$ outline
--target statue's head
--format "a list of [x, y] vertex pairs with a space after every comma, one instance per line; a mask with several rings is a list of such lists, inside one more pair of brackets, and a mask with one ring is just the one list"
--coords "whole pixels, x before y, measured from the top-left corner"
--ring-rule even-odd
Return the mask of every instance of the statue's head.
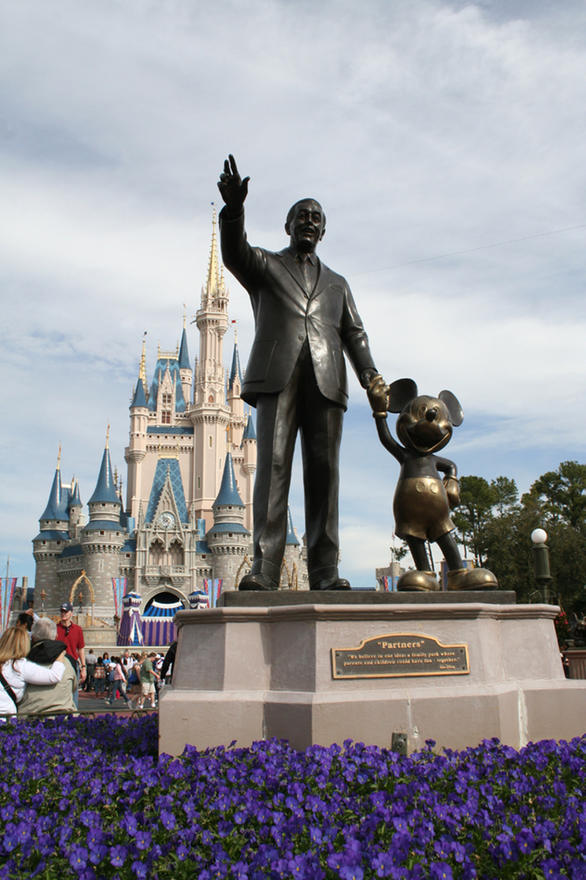
[[308, 252], [313, 252], [325, 233], [326, 218], [320, 203], [308, 197], [297, 202], [290, 208], [286, 218], [285, 229], [291, 240], [291, 244], [295, 249]]

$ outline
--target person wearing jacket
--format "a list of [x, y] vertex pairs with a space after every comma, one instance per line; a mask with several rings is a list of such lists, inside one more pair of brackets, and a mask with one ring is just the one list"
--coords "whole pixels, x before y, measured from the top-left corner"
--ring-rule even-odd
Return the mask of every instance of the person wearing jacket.
[[[61, 680], [49, 686], [45, 685], [29, 684], [26, 689], [22, 700], [18, 706], [18, 715], [49, 715], [75, 712], [76, 707], [74, 701], [74, 693], [77, 687], [77, 665], [70, 655], [66, 654], [64, 660], [65, 670]], [[31, 648], [28, 660], [46, 668], [50, 667], [56, 658], [61, 655], [65, 648], [65, 643], [56, 640], [57, 627], [55, 622], [47, 617], [40, 617], [34, 623], [31, 630]]]
[[19, 627], [9, 627], [0, 638], [0, 715], [17, 715], [17, 706], [22, 700], [27, 685], [51, 685], [61, 680], [65, 671], [65, 652], [64, 648], [51, 664], [49, 668], [37, 664], [27, 659], [30, 648], [30, 639], [28, 633]]

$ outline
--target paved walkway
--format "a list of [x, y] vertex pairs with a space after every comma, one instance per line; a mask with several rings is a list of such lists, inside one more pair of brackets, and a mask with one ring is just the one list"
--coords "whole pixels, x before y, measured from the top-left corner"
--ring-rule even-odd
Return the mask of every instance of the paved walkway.
[[[87, 712], [92, 711], [103, 713], [105, 714], [114, 712], [118, 714], [133, 714], [126, 702], [122, 699], [115, 700], [112, 705], [108, 705], [103, 695], [96, 697], [94, 691], [86, 692], [80, 690], [79, 697], [79, 709]], [[145, 700], [145, 707], [151, 711], [149, 702]]]

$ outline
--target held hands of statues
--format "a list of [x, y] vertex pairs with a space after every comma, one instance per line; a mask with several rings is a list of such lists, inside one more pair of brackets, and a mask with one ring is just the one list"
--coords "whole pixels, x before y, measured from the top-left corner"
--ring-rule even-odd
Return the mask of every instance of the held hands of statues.
[[444, 476], [443, 482], [446, 492], [450, 509], [453, 509], [459, 506], [460, 500], [459, 480], [453, 476]]
[[218, 188], [223, 199], [230, 213], [236, 215], [241, 211], [248, 192], [248, 183], [251, 177], [247, 176], [243, 181], [237, 169], [236, 161], [231, 153], [225, 161], [223, 171], [218, 182]]
[[375, 418], [386, 418], [388, 401], [388, 387], [379, 373], [370, 382], [367, 389], [368, 398]]

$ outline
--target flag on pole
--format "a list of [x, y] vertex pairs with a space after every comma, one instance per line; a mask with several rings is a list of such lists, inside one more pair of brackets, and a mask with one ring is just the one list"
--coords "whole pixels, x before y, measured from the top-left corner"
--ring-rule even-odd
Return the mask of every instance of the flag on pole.
[[383, 576], [381, 579], [384, 592], [393, 592], [397, 591], [397, 583], [399, 578], [396, 576]]
[[10, 615], [17, 581], [17, 577], [9, 578], [0, 578], [0, 628], [2, 632], [7, 628]]
[[112, 583], [114, 599], [115, 612], [116, 616], [121, 617], [122, 611], [122, 598], [126, 595], [127, 587], [127, 578], [112, 578]]
[[223, 580], [221, 579], [204, 579], [203, 584], [204, 590], [208, 597], [209, 603], [209, 607], [212, 608], [216, 607], [218, 599], [221, 593]]

